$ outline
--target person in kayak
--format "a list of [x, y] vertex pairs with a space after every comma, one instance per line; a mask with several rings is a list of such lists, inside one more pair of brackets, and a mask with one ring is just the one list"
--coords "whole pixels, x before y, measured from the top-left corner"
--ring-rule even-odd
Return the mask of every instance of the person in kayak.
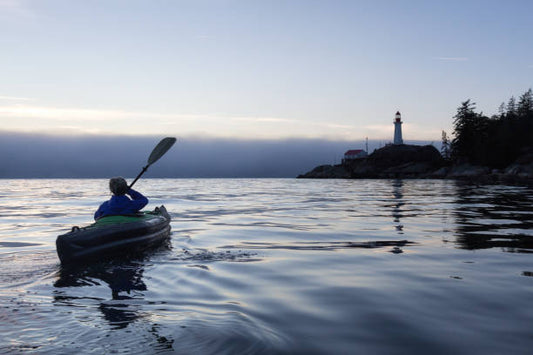
[[109, 184], [110, 189], [113, 194], [110, 200], [106, 201], [100, 205], [93, 218], [96, 220], [105, 216], [114, 215], [127, 215], [136, 213], [148, 204], [148, 199], [140, 193], [128, 187], [128, 185], [125, 179], [121, 177], [114, 177], [110, 179]]

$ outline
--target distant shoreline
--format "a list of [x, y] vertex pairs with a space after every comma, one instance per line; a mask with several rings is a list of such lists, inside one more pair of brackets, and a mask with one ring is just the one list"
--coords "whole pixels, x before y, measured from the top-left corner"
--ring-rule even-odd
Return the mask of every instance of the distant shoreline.
[[346, 161], [341, 164], [333, 165], [321, 165], [306, 173], [298, 176], [296, 178], [319, 179], [447, 179], [469, 181], [476, 183], [501, 183], [533, 186], [533, 152], [528, 152], [507, 167], [499, 169], [492, 169], [488, 167], [472, 165], [467, 163], [453, 164], [443, 159], [439, 152], [432, 146], [400, 145], [393, 145], [377, 150], [368, 157]]

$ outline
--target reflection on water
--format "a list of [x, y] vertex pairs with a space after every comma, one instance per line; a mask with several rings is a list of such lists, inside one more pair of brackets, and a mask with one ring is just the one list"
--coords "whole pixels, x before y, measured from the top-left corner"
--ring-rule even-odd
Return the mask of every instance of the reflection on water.
[[[124, 300], [131, 300], [137, 298], [142, 298], [142, 293], [136, 293], [136, 291], [145, 291], [148, 289], [142, 279], [144, 270], [144, 264], [140, 261], [123, 261], [104, 262], [78, 268], [74, 267], [61, 267], [59, 274], [59, 278], [53, 285], [58, 289], [54, 293], [54, 303], [65, 306], [76, 306], [79, 300], [78, 296], [69, 296], [67, 291], [62, 291], [63, 288], [92, 286], [99, 285], [103, 282], [111, 289], [111, 299], [115, 301]], [[110, 302], [106, 299], [100, 300], [99, 310], [103, 313], [104, 317], [113, 327], [120, 328], [124, 328], [130, 323], [142, 317], [142, 313], [132, 303]]]
[[[311, 251], [311, 250], [320, 251], [330, 251], [355, 248], [370, 249], [389, 247], [394, 247], [393, 252], [395, 252], [401, 247], [417, 244], [406, 240], [390, 240], [388, 241], [378, 241], [356, 242], [298, 242], [286, 243], [246, 242], [236, 245], [223, 246], [220, 248], [231, 249], [277, 249]], [[228, 256], [235, 257], [230, 254], [224, 253], [227, 260]], [[256, 261], [261, 259], [248, 259], [245, 261]]]
[[479, 186], [442, 180], [355, 180], [229, 179], [225, 180], [147, 179], [138, 185], [154, 205], [164, 204], [173, 216], [171, 245], [138, 257], [65, 268], [59, 265], [54, 244], [56, 236], [70, 227], [90, 222], [94, 208], [101, 202], [106, 181], [86, 180], [0, 181], [0, 353], [90, 353], [279, 354], [359, 354], [527, 354], [533, 346], [531, 334], [533, 286], [533, 241], [533, 190], [511, 186]]
[[[147, 261], [144, 257], [131, 259], [98, 262], [94, 264], [75, 267], [60, 267], [58, 278], [54, 283], [53, 305], [73, 309], [80, 307], [86, 307], [86, 301], [99, 304], [96, 308], [101, 312], [104, 320], [108, 322], [112, 330], [124, 329], [129, 325], [145, 318], [150, 318], [150, 314], [143, 310], [142, 305], [145, 301], [144, 291], [148, 291], [147, 284], [142, 280]], [[69, 295], [70, 288], [99, 286], [106, 283], [110, 290], [111, 298]], [[158, 324], [150, 324], [148, 331], [158, 343], [152, 348], [159, 351], [164, 350], [172, 350], [173, 339], [160, 335]]]
[[[402, 212], [401, 207], [406, 204], [403, 200], [403, 180], [394, 180], [392, 184], [393, 188], [393, 195], [395, 200], [393, 206], [392, 210], [393, 220], [395, 223], [395, 228], [398, 234], [404, 234], [404, 226], [399, 222], [402, 216]], [[393, 250], [394, 253], [399, 253], [403, 251], [396, 246]]]
[[533, 203], [531, 193], [527, 188], [500, 186], [475, 186], [458, 183], [454, 213], [456, 220], [457, 242], [462, 249], [477, 249], [500, 248], [504, 251], [511, 252], [533, 252]]
[[392, 183], [394, 200], [392, 210], [392, 215], [394, 218], [394, 222], [398, 223], [397, 228], [401, 230], [400, 220], [402, 215], [401, 207], [406, 204], [403, 200], [403, 180], [394, 180]]

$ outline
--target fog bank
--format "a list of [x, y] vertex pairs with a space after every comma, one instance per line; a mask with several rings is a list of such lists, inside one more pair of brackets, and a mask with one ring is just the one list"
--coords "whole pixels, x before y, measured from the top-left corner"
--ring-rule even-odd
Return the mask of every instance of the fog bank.
[[[247, 140], [208, 138], [178, 138], [176, 145], [146, 172], [145, 177], [187, 178], [226, 178], [295, 177], [313, 168], [318, 165], [340, 163], [344, 152], [349, 149], [365, 149], [365, 141], [335, 141], [314, 139], [260, 140]], [[105, 178], [118, 175], [128, 177], [135, 177], [144, 165], [151, 151], [162, 137], [116, 136], [57, 136], [15, 133], [0, 133], [0, 178]], [[369, 141], [370, 153], [385, 142]]]

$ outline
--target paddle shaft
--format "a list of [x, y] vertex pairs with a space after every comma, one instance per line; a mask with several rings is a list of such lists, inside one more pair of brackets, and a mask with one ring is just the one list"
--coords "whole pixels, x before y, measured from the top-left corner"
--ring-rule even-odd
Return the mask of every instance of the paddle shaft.
[[134, 180], [129, 186], [130, 190], [132, 187], [137, 181], [147, 170], [150, 165], [146, 165]]
[[147, 165], [145, 166], [139, 174], [129, 186], [130, 189], [137, 181], [147, 170], [150, 165], [154, 163], [162, 157], [173, 145], [176, 141], [176, 138], [172, 137], [166, 137], [159, 142], [157, 146], [153, 149], [148, 159]]

